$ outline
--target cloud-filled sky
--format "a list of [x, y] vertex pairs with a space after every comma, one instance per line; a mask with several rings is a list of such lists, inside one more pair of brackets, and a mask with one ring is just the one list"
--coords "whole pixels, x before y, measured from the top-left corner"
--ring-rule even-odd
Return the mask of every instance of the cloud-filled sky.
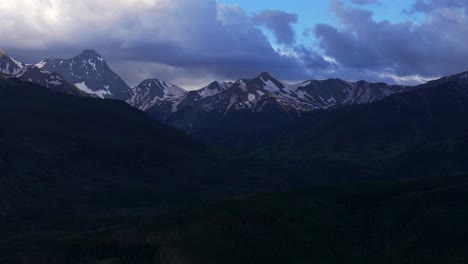
[[217, 0], [82, 0], [78, 1], [60, 0], [17, 0], [0, 2], [0, 32], [1, 38], [0, 45], [9, 55], [29, 63], [37, 62], [46, 57], [71, 57], [90, 47], [101, 54], [131, 86], [147, 78], [159, 78], [189, 88], [201, 87], [214, 80], [233, 80], [244, 77], [253, 77], [266, 70], [279, 78], [289, 81], [338, 77], [350, 80], [364, 79], [374, 81], [410, 84], [441, 76], [468, 70], [468, 0], [296, 0]]

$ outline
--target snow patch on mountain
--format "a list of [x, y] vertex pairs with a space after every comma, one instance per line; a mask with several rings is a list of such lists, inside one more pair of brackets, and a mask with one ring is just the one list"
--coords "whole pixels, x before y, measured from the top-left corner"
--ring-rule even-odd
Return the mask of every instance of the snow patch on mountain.
[[93, 95], [102, 99], [106, 98], [106, 96], [111, 95], [112, 95], [110, 91], [109, 90], [109, 86], [107, 85], [104, 86], [105, 89], [97, 90], [91, 90], [86, 84], [84, 80], [83, 82], [79, 83], [75, 83], [75, 86], [82, 91], [90, 95]]
[[25, 63], [20, 62], [13, 58], [8, 56], [5, 52], [1, 51], [0, 54], [0, 73], [13, 77], [18, 75], [22, 73], [26, 67]]
[[202, 97], [207, 97], [214, 96], [222, 92], [231, 87], [233, 83], [231, 82], [221, 82], [215, 81], [209, 85], [198, 90], [198, 94]]
[[126, 100], [127, 103], [139, 109], [144, 111], [163, 101], [169, 102], [174, 105], [178, 104], [178, 99], [185, 95], [187, 91], [181, 87], [175, 85], [161, 80], [155, 79], [149, 79], [144, 81], [138, 85], [129, 89], [130, 98]]
[[124, 100], [128, 99], [128, 92], [129, 88], [127, 84], [111, 69], [103, 58], [99, 54], [92, 50], [84, 50], [81, 54], [69, 59], [63, 59], [49, 58], [42, 61], [36, 65], [38, 68], [59, 73], [63, 78], [71, 83], [74, 83], [81, 90], [91, 95], [103, 98], [108, 98]]
[[38, 68], [41, 69], [46, 65], [46, 61], [42, 60], [42, 61], [34, 65]]

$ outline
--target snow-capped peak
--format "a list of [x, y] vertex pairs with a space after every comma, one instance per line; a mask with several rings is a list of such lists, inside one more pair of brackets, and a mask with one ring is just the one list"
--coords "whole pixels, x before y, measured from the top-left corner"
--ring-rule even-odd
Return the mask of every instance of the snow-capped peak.
[[208, 97], [213, 96], [222, 92], [229, 88], [234, 84], [231, 82], [223, 82], [215, 81], [209, 84], [209, 85], [198, 90], [198, 94], [202, 97]]
[[59, 73], [64, 79], [74, 84], [80, 89], [85, 92], [103, 98], [109, 98], [125, 100], [128, 99], [128, 93], [129, 87], [108, 65], [104, 59], [96, 52], [90, 49], [86, 49], [76, 56], [72, 58], [68, 59], [48, 58], [35, 65], [39, 68], [43, 70]]
[[146, 110], [152, 107], [159, 102], [164, 101], [172, 102], [176, 101], [187, 93], [188, 91], [183, 88], [165, 81], [157, 79], [147, 79], [136, 86], [129, 89], [130, 97], [126, 102], [131, 105], [142, 110]]
[[272, 76], [272, 75], [267, 72], [264, 72], [262, 73], [258, 76], [258, 78], [262, 78], [264, 80], [278, 80]]
[[252, 80], [256, 85], [270, 92], [275, 93], [279, 92], [283, 93], [289, 88], [288, 84], [274, 77], [268, 73], [264, 72]]
[[79, 56], [89, 57], [94, 58], [102, 58], [102, 56], [98, 53], [95, 51], [91, 49], [86, 49], [82, 51]]
[[10, 76], [16, 76], [20, 74], [25, 69], [26, 65], [23, 63], [14, 59], [14, 58], [10, 57], [2, 50], [0, 50], [0, 73]]

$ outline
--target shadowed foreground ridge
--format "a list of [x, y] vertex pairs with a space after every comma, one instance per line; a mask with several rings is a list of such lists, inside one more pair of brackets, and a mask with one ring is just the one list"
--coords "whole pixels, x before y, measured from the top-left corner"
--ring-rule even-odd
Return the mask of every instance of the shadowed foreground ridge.
[[133, 207], [158, 206], [170, 201], [186, 200], [190, 197], [225, 193], [231, 190], [247, 190], [265, 185], [264, 181], [226, 163], [215, 153], [211, 153], [207, 146], [181, 132], [158, 123], [144, 113], [120, 101], [76, 97], [54, 92], [33, 84], [10, 79], [0, 81], [0, 171], [0, 217], [7, 223], [21, 220], [61, 215], [65, 213], [77, 213]]

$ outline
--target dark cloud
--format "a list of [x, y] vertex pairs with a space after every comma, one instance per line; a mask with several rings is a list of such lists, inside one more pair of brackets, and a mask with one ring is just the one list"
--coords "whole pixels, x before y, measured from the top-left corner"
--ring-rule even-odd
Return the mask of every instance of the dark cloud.
[[[48, 56], [63, 57], [73, 56], [85, 48], [95, 49], [117, 68], [119, 72], [132, 84], [139, 82], [142, 76], [162, 78], [174, 82], [175, 75], [179, 73], [200, 79], [206, 78], [229, 79], [255, 75], [263, 71], [268, 71], [286, 79], [300, 79], [308, 77], [308, 69], [302, 64], [321, 65], [324, 61], [319, 55], [311, 51], [299, 53], [307, 57], [298, 58], [293, 46], [295, 39], [292, 23], [297, 22], [297, 15], [269, 10], [259, 13], [253, 19], [239, 6], [218, 3], [214, 0], [120, 0], [111, 5], [106, 0], [88, 0], [76, 1], [60, 0], [44, 4], [40, 1], [33, 5], [27, 0], [18, 0], [9, 4], [14, 12], [7, 12], [6, 21], [10, 20], [20, 26], [0, 24], [0, 32], [5, 49], [28, 62], [34, 62]], [[263, 25], [274, 33], [279, 43], [288, 44], [291, 53], [280, 53], [275, 50], [266, 36], [252, 21]], [[22, 16], [17, 15], [17, 10], [22, 10]], [[56, 19], [67, 16], [66, 20]]]
[[270, 30], [274, 35], [278, 43], [278, 44], [293, 45], [295, 42], [295, 33], [292, 25], [298, 22], [298, 18], [297, 14], [288, 13], [278, 10], [265, 10], [257, 14], [252, 17], [252, 21], [257, 25], [263, 26]]
[[[468, 50], [465, 45], [468, 41], [468, 18], [464, 9], [458, 8], [464, 5], [464, 1], [450, 0], [452, 1], [435, 1], [423, 2], [431, 9], [422, 8], [421, 3], [416, 3], [415, 8], [424, 13], [424, 19], [419, 25], [411, 22], [397, 23], [392, 23], [388, 21], [377, 22], [373, 20], [372, 13], [358, 8], [348, 7], [338, 1], [332, 1], [331, 9], [336, 15], [340, 22], [342, 27], [338, 28], [333, 26], [322, 24], [316, 25], [315, 32], [320, 41], [320, 46], [328, 56], [344, 67], [370, 72], [378, 73], [383, 76], [393, 75], [401, 77], [416, 75], [429, 77], [449, 74], [463, 71], [468, 69]], [[453, 5], [445, 5], [441, 2], [449, 2]]]

